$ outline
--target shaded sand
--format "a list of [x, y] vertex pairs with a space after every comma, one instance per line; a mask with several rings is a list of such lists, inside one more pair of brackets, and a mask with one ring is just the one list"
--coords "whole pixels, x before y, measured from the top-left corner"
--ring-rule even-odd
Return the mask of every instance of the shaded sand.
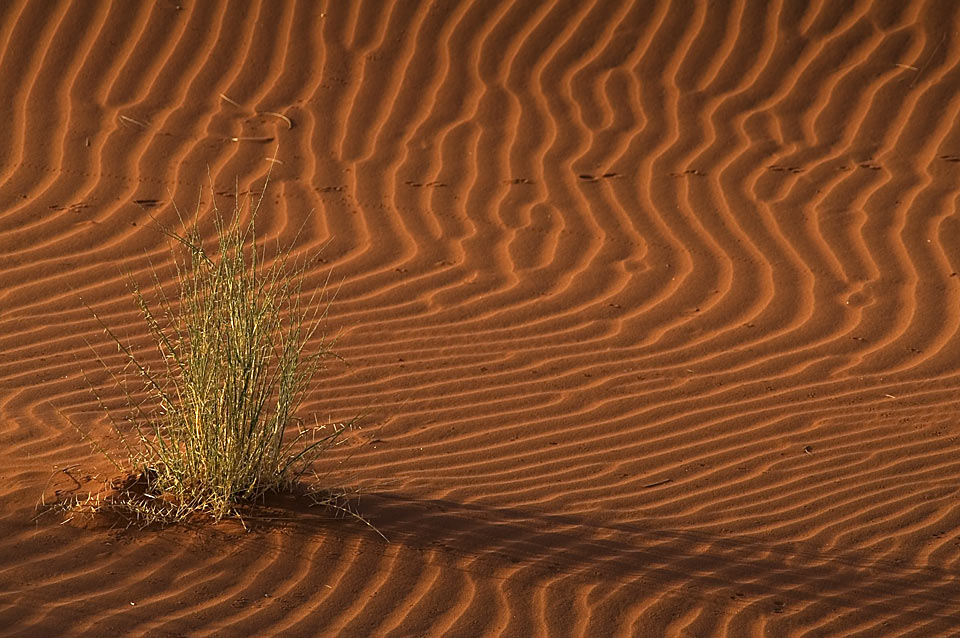
[[[0, 636], [112, 636], [675, 637], [947, 636], [960, 634], [960, 131], [960, 5], [948, 2], [463, 2], [64, 3], [0, 2], [0, 482]], [[344, 280], [331, 314], [348, 365], [333, 365], [307, 399], [305, 414], [337, 420], [370, 410], [341, 484], [365, 489], [359, 509], [391, 539], [389, 545], [366, 528], [281, 499], [272, 505], [286, 521], [140, 531], [33, 515], [36, 501], [78, 491], [104, 465], [57, 411], [101, 433], [107, 426], [80, 373], [84, 368], [114, 404], [122, 397], [98, 369], [90, 348], [111, 349], [80, 297], [138, 349], [150, 344], [125, 286], [125, 271], [144, 281], [150, 261], [170, 265], [165, 244], [148, 216], [173, 222], [172, 201], [191, 211], [209, 170], [227, 209], [234, 188], [259, 189], [279, 143], [262, 225], [265, 236], [291, 242], [306, 219], [294, 251], [304, 256], [329, 241], [311, 281]]]

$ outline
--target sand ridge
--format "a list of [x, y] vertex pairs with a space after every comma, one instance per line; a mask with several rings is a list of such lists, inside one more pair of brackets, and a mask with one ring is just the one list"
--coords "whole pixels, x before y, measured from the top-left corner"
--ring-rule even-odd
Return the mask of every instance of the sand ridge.
[[[0, 9], [0, 316], [0, 629], [0, 635], [569, 636], [941, 636], [960, 632], [959, 460], [960, 166], [958, 10], [947, 2], [475, 1], [243, 3], [160, 0], [152, 4], [7, 2]], [[229, 211], [237, 194], [257, 193], [270, 172], [260, 232], [304, 257], [327, 245], [308, 282], [343, 281], [330, 312], [347, 363], [325, 371], [303, 407], [310, 414], [336, 421], [369, 412], [340, 480], [364, 488], [359, 510], [392, 540], [388, 544], [357, 521], [337, 520], [285, 498], [269, 504], [283, 521], [138, 531], [48, 517], [33, 521], [36, 500], [79, 489], [105, 466], [60, 413], [102, 433], [108, 429], [80, 369], [103, 387], [108, 404], [122, 399], [90, 352], [112, 347], [84, 303], [140, 351], [151, 346], [126, 287], [127, 273], [144, 282], [156, 264], [164, 282], [173, 281], [167, 245], [150, 218], [175, 223], [174, 203], [191, 213], [202, 188], [201, 223], [209, 223], [212, 197]]]

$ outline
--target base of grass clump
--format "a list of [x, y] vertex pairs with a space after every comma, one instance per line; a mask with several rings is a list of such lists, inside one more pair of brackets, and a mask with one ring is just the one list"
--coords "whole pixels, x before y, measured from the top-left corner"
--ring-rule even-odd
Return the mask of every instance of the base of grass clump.
[[[60, 513], [67, 522], [86, 524], [145, 528], [156, 525], [183, 524], [193, 525], [219, 521], [226, 517], [236, 519], [248, 530], [251, 523], [257, 525], [290, 520], [290, 510], [305, 514], [307, 509], [318, 507], [337, 518], [349, 515], [384, 536], [351, 506], [355, 498], [359, 501], [359, 490], [350, 492], [345, 489], [333, 490], [325, 488], [322, 480], [304, 481], [261, 492], [254, 498], [235, 499], [224, 516], [217, 516], [208, 508], [184, 502], [174, 493], [161, 489], [156, 471], [148, 468], [140, 474], [129, 474], [108, 479], [88, 475], [79, 480], [63, 469], [55, 472], [51, 480], [63, 471], [76, 486], [67, 493], [54, 489], [52, 498], [48, 498], [46, 486], [37, 504], [37, 519], [48, 513]], [[77, 469], [77, 465], [65, 469]]]
[[[231, 218], [226, 220], [214, 204], [212, 212], [216, 245], [207, 247], [199, 230], [200, 202], [191, 227], [176, 208], [183, 232], [158, 224], [170, 241], [178, 288], [175, 295], [167, 293], [154, 267], [150, 295], [131, 277], [130, 289], [157, 349], [158, 369], [131, 350], [91, 308], [94, 316], [122, 354], [124, 369], [115, 373], [98, 354], [97, 358], [127, 399], [123, 417], [106, 408], [99, 392], [93, 391], [120, 440], [119, 452], [111, 451], [79, 429], [124, 477], [104, 496], [74, 506], [126, 511], [145, 522], [182, 520], [201, 513], [218, 521], [271, 492], [288, 490], [307, 482], [319, 502], [334, 504], [326, 487], [312, 482], [314, 462], [325, 451], [341, 443], [353, 424], [308, 425], [297, 414], [310, 384], [328, 357], [335, 357], [330, 340], [320, 333], [329, 309], [325, 280], [308, 291], [305, 279], [310, 262], [298, 263], [277, 244], [269, 260], [264, 245], [258, 245], [255, 224], [267, 184], [255, 202], [238, 198]], [[241, 222], [246, 207], [249, 219]]]

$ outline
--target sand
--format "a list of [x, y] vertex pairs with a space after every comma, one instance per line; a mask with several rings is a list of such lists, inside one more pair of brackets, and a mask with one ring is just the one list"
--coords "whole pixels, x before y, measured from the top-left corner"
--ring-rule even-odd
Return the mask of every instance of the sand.
[[[960, 59], [960, 6], [950, 2], [413, 1], [409, 2], [10, 2], [0, 7], [0, 636], [698, 637], [951, 636], [960, 634]], [[357, 510], [388, 537], [288, 498], [271, 505], [279, 520], [141, 529], [53, 514], [35, 519], [37, 503], [79, 493], [112, 471], [64, 418], [102, 434], [108, 427], [82, 371], [114, 405], [123, 398], [92, 354], [112, 348], [89, 309], [139, 349], [151, 343], [125, 283], [169, 262], [167, 246], [152, 219], [174, 223], [173, 203], [191, 212], [210, 175], [221, 207], [233, 207], [232, 192], [260, 189], [272, 166], [260, 229], [304, 257], [327, 245], [307, 280], [343, 282], [329, 313], [343, 359], [318, 378], [303, 407], [305, 417], [334, 421], [367, 414], [348, 452], [325, 460], [340, 487], [362, 490]]]

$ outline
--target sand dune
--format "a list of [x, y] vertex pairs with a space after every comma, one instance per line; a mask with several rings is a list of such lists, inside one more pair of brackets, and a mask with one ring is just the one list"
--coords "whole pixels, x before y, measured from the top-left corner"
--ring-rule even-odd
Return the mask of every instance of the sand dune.
[[[15, 0], [0, 4], [0, 474], [0, 636], [240, 636], [946, 636], [960, 633], [960, 276], [960, 54], [957, 6], [935, 2], [493, 2], [259, 2], [52, 3]], [[171, 261], [153, 219], [172, 224], [212, 180], [220, 208], [232, 209], [236, 189], [256, 193], [271, 173], [260, 231], [304, 256], [327, 244], [309, 282], [344, 281], [330, 312], [347, 365], [332, 365], [304, 405], [307, 414], [335, 420], [369, 412], [338, 481], [364, 490], [359, 509], [391, 542], [353, 520], [337, 520], [286, 497], [271, 504], [281, 522], [138, 530], [48, 516], [33, 521], [37, 501], [79, 490], [105, 465], [63, 417], [107, 431], [81, 370], [101, 384], [107, 403], [121, 400], [91, 353], [111, 348], [88, 307], [139, 349], [150, 344], [125, 283]], [[203, 191], [201, 208], [209, 222], [211, 193]]]

